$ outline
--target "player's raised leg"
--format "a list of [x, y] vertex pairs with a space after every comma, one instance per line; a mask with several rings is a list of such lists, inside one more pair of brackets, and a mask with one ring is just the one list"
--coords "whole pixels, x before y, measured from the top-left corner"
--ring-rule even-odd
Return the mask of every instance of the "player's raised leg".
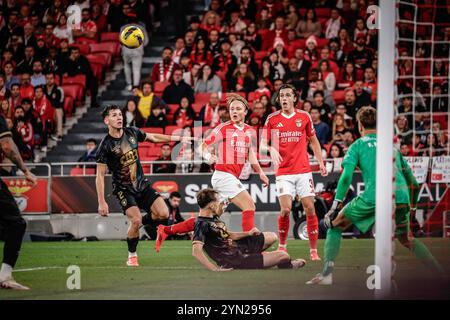
[[314, 197], [305, 197], [301, 199], [304, 211], [305, 211], [307, 223], [307, 231], [309, 240], [310, 248], [310, 259], [313, 261], [319, 261], [321, 260], [318, 254], [317, 249], [317, 242], [319, 233], [318, 226], [318, 220], [315, 212], [314, 201]]
[[254, 226], [254, 216], [256, 208], [253, 200], [248, 191], [244, 190], [238, 194], [229, 201], [234, 204], [242, 210], [242, 231], [246, 232], [251, 230]]
[[139, 266], [137, 252], [137, 247], [139, 240], [139, 230], [142, 223], [142, 217], [139, 208], [136, 206], [132, 206], [126, 210], [126, 215], [129, 222], [129, 226], [127, 234], [128, 256], [127, 265], [133, 267]]
[[280, 214], [278, 218], [278, 225], [279, 243], [278, 250], [287, 252], [287, 240], [290, 224], [290, 215], [292, 208], [292, 195], [279, 195], [280, 210]]
[[157, 236], [155, 244], [155, 248], [156, 252], [159, 252], [162, 244], [169, 235], [183, 234], [194, 231], [195, 222], [196, 218], [192, 217], [182, 222], [168, 226], [162, 225], [157, 226]]

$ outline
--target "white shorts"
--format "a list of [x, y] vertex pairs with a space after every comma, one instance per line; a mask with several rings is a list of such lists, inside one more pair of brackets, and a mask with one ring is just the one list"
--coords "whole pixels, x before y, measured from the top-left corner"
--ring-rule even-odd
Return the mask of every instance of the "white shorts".
[[313, 180], [312, 173], [306, 173], [302, 174], [286, 175], [276, 176], [276, 184], [277, 196], [290, 195], [294, 198], [298, 194], [300, 198], [309, 197], [314, 197], [315, 195], [314, 183]]
[[213, 174], [211, 180], [212, 187], [219, 193], [220, 200], [221, 202], [230, 200], [246, 189], [242, 184], [241, 181], [231, 174], [226, 172], [216, 170]]

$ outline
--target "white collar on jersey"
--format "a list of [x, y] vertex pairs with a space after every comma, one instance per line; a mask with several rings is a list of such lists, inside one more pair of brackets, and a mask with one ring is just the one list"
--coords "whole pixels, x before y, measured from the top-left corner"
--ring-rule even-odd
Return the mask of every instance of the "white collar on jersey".
[[296, 113], [295, 109], [294, 112], [289, 115], [287, 115], [281, 111], [281, 115], [286, 118], [289, 119], [293, 117]]
[[237, 126], [239, 125], [233, 124], [233, 126], [239, 130], [243, 131], [242, 130], [244, 129], [244, 125], [242, 125], [242, 127]]

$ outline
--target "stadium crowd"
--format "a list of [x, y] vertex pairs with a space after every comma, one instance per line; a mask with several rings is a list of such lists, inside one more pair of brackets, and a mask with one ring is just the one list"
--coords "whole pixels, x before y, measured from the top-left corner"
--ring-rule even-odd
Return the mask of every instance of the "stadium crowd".
[[[301, 96], [297, 107], [310, 113], [326, 159], [341, 159], [350, 145], [359, 135], [354, 119], [361, 106], [371, 105], [376, 107], [378, 58], [378, 29], [367, 27], [367, 8], [378, 3], [372, 0], [318, 0], [314, 1], [234, 0], [228, 1], [210, 0], [208, 9], [201, 16], [191, 16], [186, 30], [175, 38], [173, 46], [164, 48], [161, 53], [161, 60], [153, 66], [151, 73], [131, 78], [131, 68], [127, 72], [127, 87], [131, 93], [130, 99], [124, 103], [124, 125], [152, 128], [170, 133], [177, 129], [193, 128], [195, 121], [202, 121], [203, 132], [230, 119], [224, 101], [228, 92], [236, 92], [247, 98], [251, 107], [246, 122], [258, 130], [262, 128], [268, 115], [281, 107], [276, 104], [276, 90], [284, 83], [294, 84]], [[55, 1], [49, 6], [39, 7], [40, 1], [9, 1], [3, 1], [0, 25], [0, 48], [2, 52], [0, 84], [1, 112], [6, 116], [22, 147], [32, 153], [33, 147], [46, 145], [47, 136], [59, 141], [62, 134], [61, 124], [64, 117], [64, 90], [60, 88], [61, 78], [85, 75], [92, 100], [92, 106], [96, 106], [96, 92], [100, 78], [95, 76], [91, 63], [82, 51], [85, 46], [100, 41], [102, 32], [118, 32], [123, 25], [137, 21], [145, 22], [150, 16], [144, 7], [147, 2], [138, 0]], [[406, 156], [433, 156], [449, 154], [448, 123], [449, 102], [448, 91], [449, 45], [443, 41], [450, 40], [450, 27], [448, 13], [433, 6], [426, 7], [426, 1], [415, 0], [420, 6], [418, 21], [440, 21], [442, 27], [436, 28], [435, 38], [439, 43], [400, 41], [398, 45], [398, 100], [395, 126], [402, 152]], [[82, 9], [82, 28], [71, 31], [67, 26], [66, 7], [72, 1]], [[416, 35], [411, 24], [399, 23], [399, 35], [403, 38], [423, 37], [427, 31], [418, 28]], [[405, 20], [411, 20], [414, 14], [407, 8], [401, 11]], [[158, 155], [152, 155], [148, 160], [155, 160]]]

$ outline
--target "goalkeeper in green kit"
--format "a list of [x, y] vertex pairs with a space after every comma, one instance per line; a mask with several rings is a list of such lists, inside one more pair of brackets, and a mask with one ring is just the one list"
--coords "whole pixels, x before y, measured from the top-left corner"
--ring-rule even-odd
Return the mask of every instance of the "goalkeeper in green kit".
[[[334, 266], [340, 247], [342, 232], [353, 224], [362, 232], [366, 233], [375, 223], [376, 160], [377, 137], [376, 132], [376, 110], [372, 107], [363, 107], [358, 112], [357, 117], [358, 127], [361, 137], [350, 146], [342, 164], [343, 172], [339, 180], [336, 195], [332, 207], [324, 219], [324, 225], [328, 229], [325, 243], [324, 264], [323, 270], [306, 284], [331, 285]], [[396, 196], [396, 205], [395, 218], [397, 239], [419, 259], [439, 273], [443, 273], [442, 268], [423, 243], [417, 239], [414, 239], [409, 229], [410, 209], [415, 210], [418, 200], [419, 186], [410, 168], [400, 153], [395, 150], [395, 172], [396, 184], [395, 188]], [[366, 190], [342, 208], [342, 202], [352, 181], [353, 172], [357, 166], [361, 170]]]

